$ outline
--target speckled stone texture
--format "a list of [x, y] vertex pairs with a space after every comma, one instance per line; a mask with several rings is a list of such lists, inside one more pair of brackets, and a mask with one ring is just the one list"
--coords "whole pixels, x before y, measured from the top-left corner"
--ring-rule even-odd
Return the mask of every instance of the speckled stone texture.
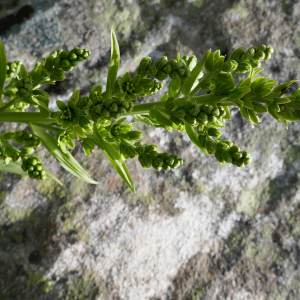
[[[201, 153], [189, 140], [185, 134], [150, 128], [143, 123], [136, 123], [135, 128], [144, 131], [143, 142], [159, 145], [159, 152], [167, 151], [181, 156], [186, 163], [175, 171], [163, 172], [142, 169], [137, 160], [128, 161], [128, 166], [136, 186], [137, 193], [133, 194], [118, 176], [101, 150], [95, 150], [89, 159], [78, 146], [72, 153], [100, 185], [89, 185], [66, 173], [42, 147], [37, 151], [47, 169], [55, 174], [66, 184], [62, 187], [50, 181], [37, 182], [6, 173], [0, 175], [0, 300], [7, 300], [100, 299], [115, 300], [209, 300], [300, 299], [300, 193], [299, 188], [300, 160], [300, 124], [296, 122], [287, 130], [268, 115], [262, 117], [262, 123], [252, 129], [235, 108], [231, 110], [232, 118], [222, 131], [224, 136], [252, 154], [251, 166], [240, 169], [232, 165], [221, 165], [213, 158]], [[77, 0], [37, 1], [23, 0], [5, 1], [0, 2], [0, 33], [9, 61], [21, 59], [28, 69], [56, 49], [70, 49], [76, 46], [89, 49], [92, 53], [91, 57], [68, 74], [66, 80], [46, 89], [51, 97], [51, 107], [55, 108], [55, 99], [68, 100], [74, 88], [79, 88], [85, 96], [94, 84], [105, 84], [110, 54], [110, 27], [114, 25], [119, 39], [121, 54], [120, 75], [128, 71], [134, 73], [140, 58], [148, 55], [155, 59], [163, 55], [174, 58], [179, 50], [182, 54], [202, 56], [208, 49], [219, 50], [228, 55], [239, 46], [249, 47], [264, 44], [273, 46], [275, 50], [271, 60], [263, 63], [263, 74], [281, 83], [300, 77], [300, 2], [293, 0], [277, 1], [255, 0], [240, 1], [228, 0]], [[24, 129], [25, 125], [1, 124], [0, 131]], [[160, 93], [136, 102], [158, 100], [166, 88]], [[290, 91], [295, 91], [300, 84], [295, 83]]]

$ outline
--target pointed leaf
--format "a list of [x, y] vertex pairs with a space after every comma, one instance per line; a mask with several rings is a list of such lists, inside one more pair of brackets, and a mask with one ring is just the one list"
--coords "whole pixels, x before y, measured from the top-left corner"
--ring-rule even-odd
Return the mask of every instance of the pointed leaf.
[[98, 184], [98, 182], [94, 181], [89, 175], [81, 166], [69, 152], [65, 153], [63, 153], [59, 146], [57, 144], [57, 140], [49, 134], [39, 127], [31, 124], [31, 128], [33, 132], [37, 135], [48, 150], [57, 160], [61, 165], [64, 168], [69, 172], [75, 176], [89, 183], [94, 184]]
[[6, 68], [7, 64], [5, 52], [2, 42], [0, 38], [0, 108], [1, 106], [1, 99], [4, 85], [6, 78], [6, 72], [7, 72]]
[[112, 92], [117, 76], [117, 74], [119, 66], [120, 58], [120, 54], [118, 42], [115, 33], [114, 29], [112, 26], [111, 33], [111, 56], [109, 68], [108, 72], [106, 90], [108, 93], [108, 98], [111, 98]]
[[209, 155], [206, 150], [201, 147], [200, 144], [199, 139], [198, 141], [198, 136], [196, 132], [192, 126], [190, 124], [186, 123], [185, 124], [185, 130], [187, 133], [191, 141], [203, 152], [208, 155]]
[[192, 71], [191, 74], [191, 75], [188, 80], [185, 81], [182, 87], [182, 92], [185, 96], [189, 95], [190, 91], [199, 75], [202, 70], [203, 67], [209, 54], [210, 54], [210, 50], [209, 49], [201, 60], [195, 67]]
[[[21, 163], [11, 161], [9, 164], [4, 166], [2, 160], [0, 160], [0, 171], [5, 172], [17, 174], [17, 175], [28, 176], [28, 173], [23, 171], [21, 167]], [[63, 186], [63, 184], [55, 175], [50, 172], [46, 170], [46, 176], [47, 178], [56, 182], [62, 186]]]
[[96, 134], [98, 145], [106, 154], [112, 165], [124, 181], [133, 192], [135, 192], [134, 184], [130, 174], [124, 162], [123, 163], [119, 153], [114, 147], [114, 146], [103, 139], [100, 134], [97, 128], [97, 126], [94, 122], [94, 133]]

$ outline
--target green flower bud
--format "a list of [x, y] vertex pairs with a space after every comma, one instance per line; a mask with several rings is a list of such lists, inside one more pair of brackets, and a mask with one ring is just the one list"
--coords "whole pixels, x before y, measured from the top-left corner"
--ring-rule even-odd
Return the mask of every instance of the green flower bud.
[[260, 51], [256, 52], [253, 58], [253, 60], [264, 60], [265, 56], [265, 55], [263, 51]]
[[184, 120], [185, 116], [186, 115], [184, 110], [183, 109], [179, 109], [181, 110], [178, 110], [174, 112], [174, 116], [180, 120]]
[[199, 135], [198, 138], [201, 148], [204, 148], [205, 150], [206, 146], [207, 136], [205, 135]]
[[165, 163], [162, 165], [162, 169], [166, 171], [168, 171], [172, 168], [166, 163]]
[[14, 139], [15, 135], [15, 133], [11, 132], [5, 132], [2, 137], [5, 141], [11, 140]]
[[203, 90], [211, 90], [215, 87], [215, 83], [213, 81], [205, 79], [206, 80], [202, 80], [200, 83], [200, 88]]
[[53, 81], [63, 81], [66, 77], [64, 71], [61, 69], [54, 69], [51, 75], [50, 79]]
[[[230, 153], [240, 152], [240, 148], [238, 146], [234, 145], [230, 147], [229, 150]], [[225, 142], [224, 140], [223, 142]]]
[[162, 70], [167, 74], [168, 74], [172, 73], [173, 69], [172, 71], [172, 67], [170, 63], [168, 63]]
[[228, 61], [226, 62], [222, 65], [220, 70], [223, 72], [231, 72], [235, 71], [238, 66], [238, 63], [234, 60], [230, 60], [232, 61]]
[[242, 154], [242, 158], [250, 158], [250, 153], [246, 151], [241, 151], [243, 152], [239, 152]]
[[215, 156], [216, 158], [219, 162], [220, 163], [222, 164], [225, 163], [225, 160], [222, 155], [222, 151], [218, 150], [215, 152]]
[[146, 145], [145, 148], [145, 153], [148, 153], [152, 151], [157, 151], [158, 150], [158, 146], [154, 145]]
[[216, 148], [220, 150], [228, 150], [229, 149], [229, 145], [223, 142], [224, 141], [220, 141], [216, 144]]
[[231, 156], [236, 160], [237, 160], [241, 159], [243, 155], [242, 154], [241, 152], [234, 152], [230, 154], [232, 155]]
[[265, 52], [267, 48], [267, 46], [266, 46], [262, 44], [263, 45], [258, 45], [260, 46], [256, 47], [255, 51], [257, 52], [261, 52], [259, 51], [264, 52]]
[[151, 65], [151, 58], [149, 57], [143, 57], [137, 69], [137, 74], [141, 75], [141, 77], [145, 77], [147, 74], [147, 72], [149, 68]]
[[228, 140], [223, 140], [220, 142], [225, 143], [230, 147], [234, 144], [230, 141]]
[[166, 78], [167, 80], [168, 75], [163, 71], [162, 70], [158, 70], [157, 75], [156, 73], [155, 78], [161, 81], [165, 80]]
[[32, 155], [35, 151], [36, 150], [32, 147], [25, 147], [21, 149], [20, 148], [21, 155]]
[[238, 66], [234, 72], [236, 73], [240, 73], [243, 74], [247, 72], [250, 72], [251, 70], [251, 65], [249, 61], [249, 63], [247, 62], [239, 62]]
[[221, 131], [215, 128], [209, 128], [208, 131], [208, 135], [218, 139], [220, 137], [221, 137], [222, 134]]
[[136, 156], [137, 156], [137, 153], [134, 147], [130, 145], [129, 145], [125, 148], [125, 152], [128, 157], [132, 159]]
[[214, 154], [216, 151], [216, 145], [215, 141], [210, 138], [207, 138], [205, 145], [205, 147], [207, 150], [208, 154]]
[[147, 155], [143, 154], [142, 154], [138, 156], [138, 159], [142, 167], [148, 169], [146, 168], [150, 168], [152, 164], [151, 160]]
[[246, 166], [250, 165], [251, 161], [251, 159], [249, 158], [243, 158], [242, 160], [245, 166]]
[[128, 140], [131, 141], [140, 139], [142, 136], [142, 131], [130, 131], [126, 134], [128, 135]]
[[168, 63], [168, 60], [166, 56], [163, 56], [154, 63], [154, 66], [159, 70], [163, 69]]
[[[197, 117], [197, 120], [200, 121], [202, 120], [207, 121], [208, 119], [208, 114], [207, 114], [204, 112], [200, 112]], [[206, 124], [201, 124], [204, 125]]]
[[208, 115], [208, 121], [214, 123], [212, 122], [216, 122], [217, 121], [217, 117], [216, 117], [212, 115]]
[[228, 60], [235, 60], [236, 62], [240, 62], [239, 61], [244, 53], [244, 48], [242, 47], [239, 48], [233, 51], [231, 55], [230, 54], [230, 59]]
[[159, 171], [161, 171], [162, 167], [164, 163], [164, 161], [160, 158], [156, 158], [152, 160], [152, 164], [153, 168], [154, 168]]
[[216, 117], [220, 116], [220, 112], [219, 108], [216, 107], [214, 108], [213, 109], [211, 112], [212, 115]]
[[232, 162], [232, 158], [231, 154], [227, 151], [223, 151], [225, 152], [222, 152], [222, 156], [227, 163], [231, 163]]
[[244, 165], [243, 159], [238, 159], [240, 160], [233, 160], [232, 162], [235, 166], [239, 167], [243, 167]]
[[189, 114], [193, 116], [193, 117], [197, 117], [200, 112], [200, 110], [201, 110], [199, 106], [197, 107], [195, 107], [189, 110]]
[[260, 61], [256, 60], [253, 60], [253, 59], [249, 61], [249, 64], [254, 68], [259, 68], [261, 65]]

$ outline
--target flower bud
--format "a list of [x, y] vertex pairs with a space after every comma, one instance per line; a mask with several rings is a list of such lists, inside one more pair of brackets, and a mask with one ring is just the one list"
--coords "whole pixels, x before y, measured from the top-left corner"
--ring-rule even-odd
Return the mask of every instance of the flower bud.
[[148, 153], [152, 151], [157, 151], [158, 150], [158, 146], [154, 145], [146, 145], [145, 148], [145, 153]]
[[138, 159], [142, 167], [148, 169], [146, 168], [150, 168], [152, 164], [151, 160], [147, 155], [143, 154], [142, 154], [138, 156]]
[[266, 46], [262, 44], [263, 45], [258, 45], [260, 46], [256, 47], [255, 51], [257, 52], [262, 51], [260, 52], [265, 52], [267, 48]]
[[236, 60], [234, 61], [239, 62], [240, 59], [244, 53], [244, 48], [242, 47], [239, 48], [233, 51], [231, 55], [230, 56], [230, 60]]
[[220, 163], [222, 164], [225, 163], [225, 160], [222, 155], [222, 151], [218, 150], [215, 152], [215, 156], [216, 158], [219, 162]]
[[260, 51], [256, 52], [253, 58], [253, 60], [264, 60], [265, 56], [265, 55], [263, 51]]
[[208, 154], [212, 154], [216, 152], [216, 145], [215, 141], [210, 138], [207, 138], [205, 145], [205, 147], [207, 150]]
[[231, 60], [226, 62], [221, 66], [221, 69], [219, 69], [223, 72], [231, 72], [235, 71], [238, 66], [238, 64], [235, 60]]
[[142, 136], [142, 131], [130, 131], [126, 134], [128, 135], [128, 140], [131, 141], [140, 139]]
[[209, 128], [208, 131], [208, 135], [218, 139], [219, 138], [220, 138], [222, 134], [221, 131], [215, 128]]
[[25, 147], [20, 149], [21, 155], [32, 155], [35, 151], [36, 150], [32, 147]]
[[230, 147], [234, 144], [230, 141], [228, 140], [223, 140], [220, 142], [225, 143]]
[[251, 71], [251, 64], [247, 62], [239, 62], [238, 66], [234, 72], [236, 73], [240, 73], [243, 74], [247, 72]]
[[205, 135], [198, 135], [198, 139], [200, 144], [200, 147], [205, 149], [206, 147], [207, 136]]
[[238, 159], [240, 160], [233, 160], [232, 162], [235, 166], [239, 167], [243, 167], [244, 165], [243, 159]]
[[217, 121], [217, 117], [214, 116], [210, 114], [209, 116], [208, 114], [208, 121], [212, 123], [216, 122]]
[[240, 152], [240, 148], [238, 146], [234, 145], [230, 147], [229, 150], [230, 153]]
[[231, 152], [225, 151], [223, 153], [222, 151], [222, 156], [224, 160], [228, 163], [231, 163], [232, 161], [232, 157], [230, 153]]
[[145, 77], [147, 74], [147, 72], [149, 68], [151, 65], [151, 58], [149, 57], [143, 57], [137, 69], [137, 74], [141, 75], [141, 77]]
[[153, 168], [154, 168], [159, 171], [161, 171], [162, 167], [164, 163], [164, 161], [160, 158], [155, 158], [152, 160], [152, 164]]
[[229, 149], [229, 145], [223, 142], [224, 141], [220, 141], [216, 144], [216, 148], [220, 150], [225, 150]]
[[241, 152], [234, 152], [232, 153], [231, 151], [231, 156], [236, 160], [237, 160], [241, 159], [243, 155], [242, 154]]
[[15, 133], [11, 132], [5, 132], [2, 137], [4, 141], [6, 141], [14, 139], [15, 135]]
[[203, 90], [210, 90], [214, 88], [215, 87], [215, 83], [213, 81], [205, 79], [206, 80], [202, 80], [200, 83], [200, 88]]
[[220, 112], [219, 108], [216, 107], [215, 106], [211, 112], [212, 115], [216, 117], [219, 117], [220, 116]]

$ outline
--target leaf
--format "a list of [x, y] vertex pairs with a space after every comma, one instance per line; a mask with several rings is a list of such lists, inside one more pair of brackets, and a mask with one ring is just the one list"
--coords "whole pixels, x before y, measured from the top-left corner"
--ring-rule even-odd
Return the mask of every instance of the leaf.
[[140, 121], [148, 124], [153, 127], [158, 128], [156, 127], [161, 127], [159, 123], [155, 123], [155, 121], [151, 119], [147, 116], [143, 115], [134, 115], [135, 118]]
[[192, 126], [187, 123], [185, 123], [185, 129], [191, 141], [203, 152], [208, 155], [209, 155], [206, 150], [201, 147], [200, 144], [199, 139], [198, 141], [198, 136], [196, 132]]
[[125, 163], [124, 161], [123, 163], [119, 153], [114, 147], [114, 146], [109, 143], [102, 138], [97, 129], [97, 126], [94, 122], [94, 132], [97, 138], [98, 143], [97, 143], [100, 148], [105, 152], [112, 165], [121, 177], [131, 190], [135, 193], [135, 189], [133, 181]]
[[7, 64], [5, 52], [2, 42], [0, 38], [0, 108], [1, 106], [1, 98], [5, 81], [6, 79], [6, 72], [7, 72], [6, 68]]
[[106, 90], [108, 93], [108, 98], [111, 98], [112, 92], [117, 76], [117, 74], [119, 66], [120, 58], [120, 54], [118, 42], [115, 33], [114, 29], [112, 26], [111, 33], [111, 56], [109, 68], [108, 72]]
[[[11, 161], [9, 164], [4, 166], [2, 160], [0, 160], [0, 171], [4, 172], [13, 173], [19, 175], [29, 176], [28, 175], [28, 173], [23, 171], [21, 167], [21, 163]], [[50, 172], [46, 170], [46, 176], [47, 178], [56, 182], [62, 186], [63, 186], [63, 184], [55, 175]]]
[[94, 181], [82, 167], [69, 152], [63, 153], [58, 144], [56, 139], [39, 127], [30, 123], [31, 130], [37, 135], [48, 150], [57, 160], [61, 165], [64, 168], [69, 172], [75, 176], [89, 183], [94, 184], [98, 184], [98, 182]]
[[172, 79], [170, 83], [169, 82], [168, 91], [169, 95], [172, 97], [176, 96], [177, 93], [180, 85], [180, 79]]
[[19, 73], [21, 78], [26, 77], [28, 74], [26, 69], [24, 65], [22, 64], [20, 68], [20, 73]]
[[189, 95], [190, 92], [192, 87], [193, 87], [194, 83], [202, 70], [203, 67], [209, 54], [210, 54], [210, 50], [209, 49], [201, 60], [195, 67], [192, 71], [191, 74], [191, 75], [188, 80], [185, 81], [182, 87], [182, 92], [185, 96]]

